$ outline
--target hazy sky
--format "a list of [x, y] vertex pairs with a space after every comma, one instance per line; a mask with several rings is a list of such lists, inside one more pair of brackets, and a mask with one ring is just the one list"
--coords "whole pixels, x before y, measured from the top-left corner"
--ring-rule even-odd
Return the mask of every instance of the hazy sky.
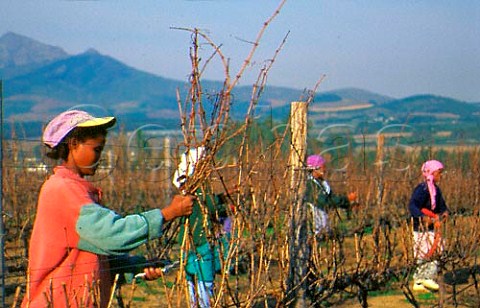
[[[480, 102], [480, 0], [287, 0], [280, 13], [267, 29], [252, 64], [240, 85], [251, 85], [266, 60], [271, 57], [289, 31], [287, 40], [268, 76], [268, 84], [298, 88], [312, 88], [322, 75], [327, 76], [317, 91], [321, 92], [346, 87], [356, 87], [399, 98], [417, 94], [434, 94], [463, 100]], [[133, 67], [165, 77], [186, 80], [190, 70], [189, 50], [191, 46], [190, 33], [172, 28], [199, 28], [217, 44], [222, 46], [223, 53], [230, 59], [230, 70], [233, 77], [239, 69], [263, 24], [279, 5], [280, 0], [137, 0], [73, 1], [3, 0], [0, 15], [0, 35], [10, 31], [30, 37], [44, 43], [57, 46], [74, 55], [93, 47], [103, 54], [111, 56]], [[224, 71], [220, 65], [209, 64], [204, 78], [224, 80]], [[204, 46], [202, 55], [205, 60], [211, 55], [212, 50]]]

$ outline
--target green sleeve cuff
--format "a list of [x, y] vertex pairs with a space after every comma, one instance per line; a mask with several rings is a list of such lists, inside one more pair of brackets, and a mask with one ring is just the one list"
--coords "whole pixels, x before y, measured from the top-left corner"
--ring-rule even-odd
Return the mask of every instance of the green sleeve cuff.
[[162, 235], [162, 228], [164, 219], [159, 209], [154, 209], [140, 214], [145, 220], [148, 226], [148, 239], [150, 240], [158, 238]]

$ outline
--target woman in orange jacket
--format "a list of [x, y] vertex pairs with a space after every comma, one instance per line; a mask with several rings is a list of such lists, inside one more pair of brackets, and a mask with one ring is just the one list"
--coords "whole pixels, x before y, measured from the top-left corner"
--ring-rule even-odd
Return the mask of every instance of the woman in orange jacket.
[[[36, 216], [29, 245], [29, 257], [27, 290], [22, 305], [24, 307], [106, 307], [113, 283], [109, 263], [111, 257], [126, 258], [128, 252], [150, 240], [161, 236], [163, 222], [192, 213], [193, 196], [175, 196], [170, 205], [162, 209], [155, 209], [135, 215], [121, 216], [102, 205], [101, 191], [84, 178], [94, 175], [106, 141], [107, 129], [115, 124], [116, 119], [112, 117], [96, 118], [86, 112], [78, 110], [70, 110], [55, 117], [46, 127], [43, 134], [43, 142], [48, 149], [47, 157], [63, 160], [61, 164], [54, 168], [53, 173], [43, 184], [39, 195]], [[160, 277], [160, 269], [144, 264], [140, 264], [147, 280]]]

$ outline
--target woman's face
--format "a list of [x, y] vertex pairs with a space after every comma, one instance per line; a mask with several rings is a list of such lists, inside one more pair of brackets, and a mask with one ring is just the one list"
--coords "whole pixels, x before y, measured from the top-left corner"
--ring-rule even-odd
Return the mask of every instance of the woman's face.
[[312, 176], [317, 179], [323, 179], [325, 174], [326, 170], [325, 166], [322, 166], [317, 168], [312, 171]]
[[69, 146], [69, 155], [68, 160], [66, 164], [76, 170], [81, 177], [88, 175], [94, 175], [98, 166], [99, 161], [106, 142], [106, 137], [102, 135], [93, 138], [89, 138], [82, 142], [72, 142]]
[[432, 173], [434, 182], [440, 182], [443, 170], [444, 169], [441, 169], [437, 170], [433, 172]]

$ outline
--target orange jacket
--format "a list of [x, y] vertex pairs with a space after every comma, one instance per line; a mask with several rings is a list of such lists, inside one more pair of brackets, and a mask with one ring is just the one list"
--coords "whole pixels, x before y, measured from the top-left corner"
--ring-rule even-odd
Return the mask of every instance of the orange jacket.
[[[122, 217], [100, 205], [100, 191], [87, 181], [63, 166], [59, 166], [54, 169], [54, 174], [43, 184], [39, 196], [36, 216], [29, 245], [29, 259], [27, 288], [22, 307], [43, 307], [52, 302], [54, 307], [102, 307], [107, 305], [112, 285], [112, 279], [107, 258], [110, 255], [122, 255], [151, 239], [160, 236], [163, 218], [159, 209], [136, 215]], [[98, 294], [102, 300], [98, 304]]]

